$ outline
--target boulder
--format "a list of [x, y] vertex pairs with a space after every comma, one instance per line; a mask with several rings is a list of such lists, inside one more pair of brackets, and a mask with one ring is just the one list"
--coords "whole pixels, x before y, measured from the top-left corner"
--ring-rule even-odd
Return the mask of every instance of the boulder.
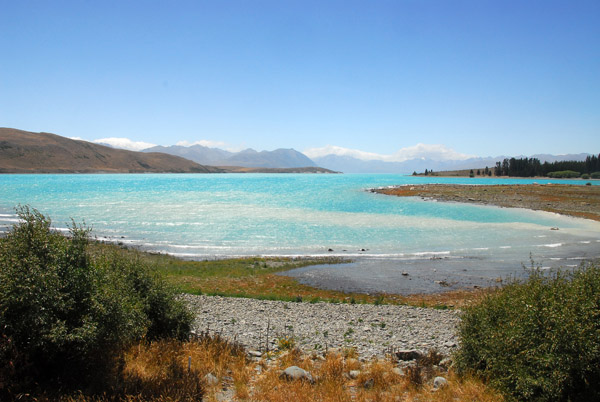
[[247, 353], [250, 358], [260, 358], [262, 355], [263, 354], [259, 351], [253, 350], [249, 350], [248, 353]]
[[417, 350], [399, 350], [395, 352], [395, 354], [397, 359], [403, 361], [407, 361], [420, 359], [423, 356], [421, 352]]
[[295, 381], [299, 380], [303, 381], [307, 381], [312, 384], [315, 382], [311, 374], [307, 371], [296, 366], [290, 366], [281, 373], [280, 377], [289, 381]]
[[436, 390], [444, 388], [448, 386], [448, 381], [443, 377], [438, 376], [437, 378], [436, 376], [433, 382], [433, 389]]

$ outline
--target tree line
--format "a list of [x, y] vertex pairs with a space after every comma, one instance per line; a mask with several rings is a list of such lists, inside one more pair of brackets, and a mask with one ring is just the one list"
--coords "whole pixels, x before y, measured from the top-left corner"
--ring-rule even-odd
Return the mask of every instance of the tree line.
[[542, 163], [536, 158], [515, 158], [505, 159], [501, 162], [497, 162], [494, 171], [495, 176], [511, 176], [522, 177], [547, 176], [551, 173], [556, 172], [569, 171], [576, 172], [580, 174], [591, 174], [596, 172], [600, 172], [600, 153], [598, 156], [594, 155], [587, 157], [585, 161], [566, 161], [546, 162]]

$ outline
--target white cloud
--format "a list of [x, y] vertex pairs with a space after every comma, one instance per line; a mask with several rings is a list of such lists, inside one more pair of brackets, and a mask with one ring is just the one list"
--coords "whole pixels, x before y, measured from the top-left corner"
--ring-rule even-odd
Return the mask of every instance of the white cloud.
[[331, 145], [327, 145], [327, 146], [319, 148], [311, 148], [304, 151], [303, 153], [310, 158], [320, 157], [333, 154], [339, 156], [348, 156], [363, 160], [383, 160], [384, 155], [346, 148]]
[[156, 144], [144, 142], [138, 141], [140, 142], [133, 141], [127, 138], [108, 137], [110, 138], [97, 139], [92, 142], [102, 144], [107, 144], [115, 148], [117, 148], [135, 151], [140, 151], [144, 149], [156, 146]]
[[470, 155], [460, 153], [442, 144], [424, 144], [420, 143], [411, 147], [402, 148], [391, 156], [391, 160], [400, 162], [413, 159], [426, 158], [440, 161], [451, 160], [465, 160], [476, 156]]
[[393, 154], [381, 154], [329, 145], [319, 148], [311, 148], [304, 151], [304, 154], [311, 158], [316, 158], [332, 154], [339, 156], [350, 156], [364, 161], [373, 160], [379, 160], [389, 162], [402, 162], [414, 159], [431, 159], [439, 161], [452, 160], [466, 160], [475, 156], [459, 153], [444, 145], [440, 144], [424, 144], [420, 143], [414, 146], [402, 148]]
[[217, 141], [205, 140], [201, 140], [193, 142], [186, 141], [184, 140], [185, 141], [180, 141], [176, 143], [176, 145], [181, 146], [188, 147], [196, 145], [200, 145], [205, 147], [214, 148], [222, 148], [227, 146], [226, 142]]

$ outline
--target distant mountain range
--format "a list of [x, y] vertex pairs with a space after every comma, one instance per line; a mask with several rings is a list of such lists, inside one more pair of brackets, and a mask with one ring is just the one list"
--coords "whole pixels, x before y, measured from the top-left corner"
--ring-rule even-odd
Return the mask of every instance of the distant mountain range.
[[[426, 169], [430, 170], [439, 171], [485, 168], [487, 166], [493, 168], [497, 162], [511, 157], [505, 156], [472, 158], [460, 160], [436, 160], [425, 158], [414, 159], [401, 162], [392, 162], [377, 160], [363, 160], [349, 156], [331, 154], [319, 157], [314, 157], [313, 161], [318, 165], [325, 168], [346, 173], [386, 173], [409, 174], [415, 171], [422, 172]], [[566, 160], [582, 161], [590, 154], [582, 153], [581, 154], [555, 155], [541, 154], [529, 156], [532, 158], [538, 158], [542, 163], [546, 161], [551, 162]], [[515, 158], [524, 158], [524, 156], [518, 156]]]
[[293, 149], [279, 149], [272, 151], [263, 151], [259, 152], [252, 149], [248, 149], [235, 153], [216, 148], [211, 148], [200, 145], [195, 145], [187, 147], [174, 145], [175, 146], [156, 146], [144, 150], [141, 152], [159, 152], [179, 156], [196, 162], [204, 165], [223, 166], [230, 166], [257, 168], [294, 168], [317, 167], [317, 164], [303, 154]]
[[[187, 146], [157, 146], [143, 150], [142, 152], [161, 152], [183, 157], [204, 165], [210, 165], [222, 167], [271, 168], [299, 168], [319, 166], [333, 171], [347, 173], [386, 173], [409, 174], [414, 171], [424, 173], [425, 169], [439, 171], [492, 167], [499, 161], [509, 157], [504, 156], [490, 157], [482, 157], [452, 160], [439, 160], [425, 157], [407, 160], [402, 162], [393, 162], [378, 160], [365, 160], [346, 155], [340, 155], [332, 154], [311, 158], [293, 149], [279, 149], [272, 151], [264, 151], [258, 152], [252, 149], [248, 149], [236, 153], [217, 148], [212, 148], [200, 145]], [[588, 154], [555, 155], [541, 154], [531, 156], [543, 161], [553, 162], [559, 160], [585, 160]]]
[[[95, 143], [71, 139], [48, 133], [35, 133], [9, 128], [0, 128], [0, 173], [18, 173], [37, 172], [41, 173], [78, 172], [86, 173], [95, 172], [133, 172], [201, 172], [205, 173], [232, 172], [246, 173], [255, 172], [302, 172], [325, 173], [339, 172], [348, 173], [385, 173], [410, 174], [414, 171], [421, 174], [425, 169], [437, 171], [489, 168], [493, 167], [508, 156], [466, 158], [459, 154], [441, 156], [431, 152], [421, 152], [418, 158], [397, 162], [376, 159], [366, 160], [347, 155], [331, 154], [311, 158], [293, 149], [277, 149], [273, 151], [256, 151], [252, 149], [236, 152], [199, 145], [185, 146], [156, 146], [139, 152], [115, 148]], [[569, 160], [584, 161], [588, 153], [562, 155], [537, 154], [529, 157], [550, 162]]]
[[79, 140], [75, 140], [48, 133], [36, 133], [8, 128], [0, 128], [0, 173], [94, 173], [98, 172], [115, 173], [169, 172], [178, 173], [211, 173], [222, 172], [222, 169], [202, 165], [180, 157], [161, 153], [142, 153], [114, 148]]

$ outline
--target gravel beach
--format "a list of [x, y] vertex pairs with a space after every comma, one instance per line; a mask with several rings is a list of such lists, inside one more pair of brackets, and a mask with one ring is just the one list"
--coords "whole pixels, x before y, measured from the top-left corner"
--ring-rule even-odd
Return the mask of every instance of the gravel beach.
[[600, 186], [570, 185], [563, 184], [501, 185], [478, 185], [474, 178], [474, 185], [441, 184], [409, 185], [388, 188], [372, 189], [373, 192], [390, 195], [419, 197], [444, 201], [497, 205], [501, 207], [524, 208], [535, 210], [540, 210], [600, 221]]
[[325, 349], [354, 347], [361, 359], [384, 356], [389, 350], [417, 349], [425, 352], [432, 349], [448, 356], [457, 345], [456, 329], [460, 319], [458, 310], [438, 310], [406, 306], [384, 305], [316, 303], [301, 303], [212, 296], [198, 296], [186, 294], [182, 296], [190, 306], [196, 315], [195, 328], [198, 333], [207, 330], [243, 344], [247, 349], [265, 352], [267, 347], [267, 330], [269, 350], [276, 349], [279, 340], [286, 337], [294, 339], [296, 345], [304, 352], [325, 352]]

